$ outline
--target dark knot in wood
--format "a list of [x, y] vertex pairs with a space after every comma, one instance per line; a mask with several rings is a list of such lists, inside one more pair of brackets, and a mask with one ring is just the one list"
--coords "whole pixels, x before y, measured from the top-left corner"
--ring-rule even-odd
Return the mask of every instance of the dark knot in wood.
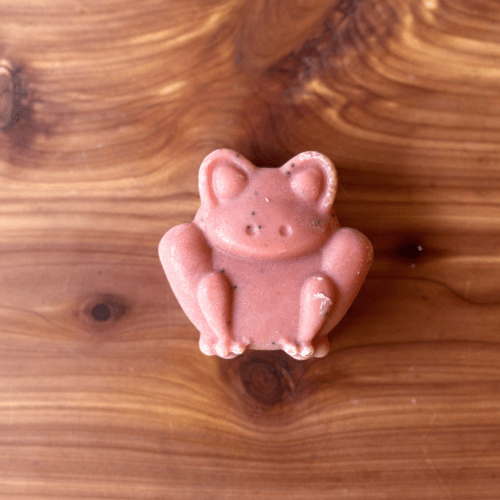
[[81, 307], [80, 314], [81, 320], [91, 329], [97, 331], [106, 330], [117, 322], [126, 312], [128, 308], [127, 301], [122, 297], [112, 294], [100, 293], [102, 294], [95, 294], [88, 298]]
[[[25, 80], [22, 76], [20, 66], [15, 66], [6, 60], [0, 60], [0, 130], [11, 131], [18, 124], [28, 122], [32, 114], [32, 110], [30, 107], [30, 99], [28, 86]], [[11, 137], [18, 146], [27, 142], [20, 141], [18, 137]]]
[[395, 250], [395, 253], [397, 257], [409, 260], [414, 260], [418, 258], [423, 254], [424, 248], [422, 244], [415, 238], [405, 238], [400, 241]]
[[249, 350], [234, 360], [233, 373], [240, 379], [238, 384], [251, 399], [263, 406], [270, 407], [281, 405], [287, 399], [293, 399], [296, 390], [298, 377], [300, 370], [296, 365], [300, 363], [280, 351], [255, 351]]
[[104, 303], [99, 303], [92, 308], [91, 314], [94, 319], [98, 321], [105, 321], [109, 320], [112, 316], [112, 312], [113, 306], [110, 307], [108, 304]]
[[257, 401], [267, 406], [273, 406], [282, 403], [285, 390], [285, 382], [282, 370], [275, 364], [266, 360], [257, 358], [253, 358], [240, 365], [239, 370], [242, 383], [248, 394]]
[[0, 61], [0, 129], [6, 128], [11, 122], [14, 106], [14, 89], [15, 87], [13, 74], [9, 65], [4, 62]]

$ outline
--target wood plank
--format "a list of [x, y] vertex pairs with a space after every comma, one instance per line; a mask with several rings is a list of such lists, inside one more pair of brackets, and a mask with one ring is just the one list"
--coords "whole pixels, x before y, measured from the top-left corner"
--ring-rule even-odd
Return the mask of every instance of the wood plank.
[[[500, 492], [500, 210], [500, 141], [498, 115], [500, 92], [500, 7], [492, 0], [384, 0], [280, 2], [234, 0], [56, 1], [0, 0], [0, 155], [0, 498], [10, 499], [305, 499], [498, 499]], [[157, 244], [167, 228], [191, 220], [198, 207], [197, 171], [203, 157], [218, 146], [234, 148], [259, 165], [277, 166], [302, 150], [317, 150], [333, 158], [341, 176], [336, 208], [341, 223], [363, 230], [375, 244], [375, 260], [367, 281], [350, 311], [331, 335], [332, 351], [328, 357], [299, 363], [280, 352], [249, 352], [230, 361], [202, 356], [197, 347], [198, 334], [182, 312], [167, 283], [157, 256]]]

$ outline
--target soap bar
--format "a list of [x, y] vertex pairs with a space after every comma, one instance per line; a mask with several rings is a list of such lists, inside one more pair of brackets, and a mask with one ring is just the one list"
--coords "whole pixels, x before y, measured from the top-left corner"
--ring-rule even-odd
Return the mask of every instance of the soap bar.
[[350, 306], [365, 279], [373, 257], [372, 246], [366, 237], [355, 229], [341, 228], [332, 208], [337, 188], [337, 173], [329, 159], [316, 152], [305, 152], [296, 156], [279, 168], [258, 168], [233, 150], [221, 149], [210, 153], [202, 163], [199, 173], [199, 189], [201, 205], [192, 223], [175, 226], [164, 235], [159, 246], [160, 259], [172, 289], [186, 315], [200, 332], [199, 346], [203, 354], [231, 358], [242, 353], [245, 349], [270, 350], [281, 349], [296, 359], [325, 356], [329, 352], [328, 334], [337, 324]]

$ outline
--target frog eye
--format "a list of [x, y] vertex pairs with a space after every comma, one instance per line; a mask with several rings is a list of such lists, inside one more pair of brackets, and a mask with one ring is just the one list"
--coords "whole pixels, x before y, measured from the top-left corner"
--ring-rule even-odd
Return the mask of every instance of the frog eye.
[[316, 202], [319, 198], [323, 190], [323, 177], [319, 171], [315, 169], [307, 169], [297, 173], [291, 177], [290, 186], [296, 195], [308, 202]]
[[214, 195], [218, 199], [224, 199], [233, 198], [240, 194], [246, 186], [248, 181], [248, 177], [238, 169], [233, 166], [223, 164], [215, 167], [212, 178]]
[[228, 149], [219, 149], [209, 154], [202, 163], [199, 174], [199, 188], [202, 206], [209, 210], [213, 209], [221, 200], [230, 199], [239, 195], [245, 188], [248, 184], [250, 176], [258, 169], [254, 165], [240, 155]]
[[335, 167], [328, 158], [321, 154], [316, 152], [305, 152], [296, 156], [280, 168], [281, 172], [290, 180], [290, 186], [293, 192], [307, 203], [315, 203], [319, 211], [325, 213], [331, 210], [335, 196], [337, 187], [337, 175]]

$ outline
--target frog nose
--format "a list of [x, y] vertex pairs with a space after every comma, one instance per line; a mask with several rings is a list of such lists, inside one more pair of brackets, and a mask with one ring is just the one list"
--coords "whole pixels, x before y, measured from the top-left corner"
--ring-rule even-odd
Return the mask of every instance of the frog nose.
[[281, 225], [279, 228], [279, 234], [284, 237], [289, 236], [291, 233], [291, 228], [290, 226], [285, 224], [286, 225]]

